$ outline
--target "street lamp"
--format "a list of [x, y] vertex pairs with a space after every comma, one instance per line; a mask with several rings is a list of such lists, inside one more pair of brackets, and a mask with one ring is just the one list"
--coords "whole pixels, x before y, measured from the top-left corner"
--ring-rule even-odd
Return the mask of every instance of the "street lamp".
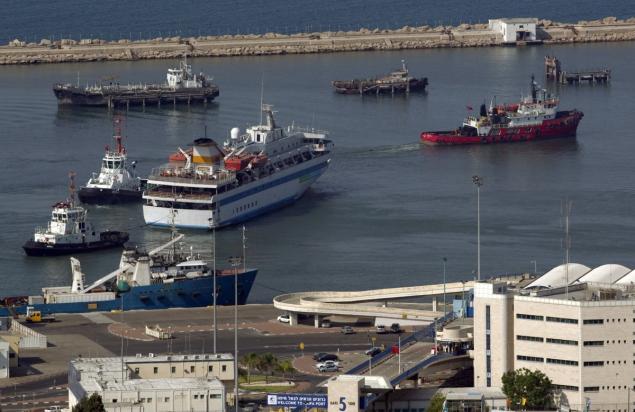
[[537, 274], [537, 261], [535, 260], [531, 260], [530, 263], [533, 263], [534, 273], [535, 274]]
[[481, 278], [480, 263], [480, 188], [483, 184], [483, 179], [477, 175], [473, 175], [472, 179], [477, 188], [477, 279], [479, 282]]
[[444, 314], [444, 318], [447, 314], [446, 297], [446, 265], [447, 259], [448, 258], [444, 257], [442, 258], [443, 262], [443, 296]]
[[238, 411], [238, 394], [239, 390], [238, 383], [238, 308], [237, 310], [238, 302], [238, 268], [242, 261], [241, 257], [232, 256], [227, 259], [234, 270], [234, 372], [235, 376], [234, 381], [235, 385], [234, 392], [234, 399], [236, 411]]

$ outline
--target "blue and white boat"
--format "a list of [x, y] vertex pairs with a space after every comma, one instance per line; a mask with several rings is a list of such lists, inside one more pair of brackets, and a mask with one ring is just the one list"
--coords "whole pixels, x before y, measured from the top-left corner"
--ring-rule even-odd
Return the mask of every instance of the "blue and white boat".
[[[222, 147], [208, 137], [195, 140], [189, 150], [182, 150], [170, 156], [170, 163], [153, 170], [147, 181], [147, 186], [142, 196], [144, 200], [143, 211], [145, 222], [150, 225], [189, 228], [209, 229], [236, 224], [295, 202], [327, 170], [333, 145], [326, 132], [312, 129], [301, 129], [293, 126], [286, 128], [279, 127], [274, 120], [272, 106], [263, 104], [262, 111], [267, 120], [265, 124], [249, 127], [242, 136], [238, 128], [232, 128], [230, 138]], [[177, 210], [176, 217], [172, 218], [171, 210]]]
[[185, 235], [177, 235], [165, 244], [146, 253], [138, 249], [128, 249], [123, 252], [118, 269], [88, 285], [78, 259], [71, 258], [72, 275], [72, 286], [50, 287], [42, 288], [42, 295], [9, 297], [2, 299], [0, 307], [0, 316], [6, 316], [26, 313], [28, 306], [44, 314], [61, 313], [75, 313], [120, 310], [161, 309], [180, 307], [202, 307], [214, 304], [214, 285], [216, 285], [216, 305], [234, 305], [235, 287], [237, 281], [237, 303], [241, 305], [246, 303], [258, 270], [244, 267], [214, 271], [210, 265], [190, 251], [186, 255], [181, 241]]

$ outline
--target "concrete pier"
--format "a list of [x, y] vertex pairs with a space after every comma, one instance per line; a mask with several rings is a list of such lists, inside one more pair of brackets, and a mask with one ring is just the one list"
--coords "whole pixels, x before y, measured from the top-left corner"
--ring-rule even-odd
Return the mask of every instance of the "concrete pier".
[[[100, 39], [65, 40], [55, 41], [43, 39], [38, 43], [27, 43], [16, 38], [6, 46], [0, 46], [0, 64], [22, 64], [146, 59], [179, 58], [185, 53], [192, 57], [209, 56], [216, 57], [364, 51], [416, 49], [450, 47], [488, 47], [505, 45], [502, 34], [484, 24], [463, 24], [455, 27], [441, 26], [404, 27], [396, 30], [364, 29], [352, 32], [328, 32], [285, 35], [270, 32], [264, 35], [204, 36], [188, 38], [175, 37], [133, 41], [126, 39], [107, 41]], [[601, 20], [573, 23], [558, 23], [547, 20], [536, 20], [536, 42], [545, 44], [566, 43], [622, 41], [635, 40], [635, 18], [620, 21], [612, 16]]]

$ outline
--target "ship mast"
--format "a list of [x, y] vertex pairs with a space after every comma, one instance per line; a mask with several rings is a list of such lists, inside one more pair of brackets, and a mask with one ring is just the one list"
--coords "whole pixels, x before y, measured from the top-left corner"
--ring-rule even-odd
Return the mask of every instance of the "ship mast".
[[116, 154], [124, 154], [125, 150], [122, 144], [122, 127], [123, 119], [119, 116], [115, 116], [113, 121], [114, 127], [114, 132], [113, 137], [115, 141], [116, 147]]
[[71, 208], [75, 207], [75, 202], [76, 204], [75, 198], [76, 188], [74, 179], [75, 177], [75, 173], [74, 171], [70, 171], [68, 177], [69, 175], [69, 200], [68, 198], [69, 207]]

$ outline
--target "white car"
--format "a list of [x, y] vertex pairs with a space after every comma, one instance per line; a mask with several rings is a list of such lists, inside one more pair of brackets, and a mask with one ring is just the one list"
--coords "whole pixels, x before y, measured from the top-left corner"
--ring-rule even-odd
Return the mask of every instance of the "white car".
[[277, 317], [277, 320], [282, 323], [290, 323], [290, 315], [288, 314], [282, 314]]
[[334, 367], [336, 371], [340, 367], [339, 362], [330, 360], [325, 361], [320, 363], [318, 363], [314, 366], [320, 371], [331, 371]]

